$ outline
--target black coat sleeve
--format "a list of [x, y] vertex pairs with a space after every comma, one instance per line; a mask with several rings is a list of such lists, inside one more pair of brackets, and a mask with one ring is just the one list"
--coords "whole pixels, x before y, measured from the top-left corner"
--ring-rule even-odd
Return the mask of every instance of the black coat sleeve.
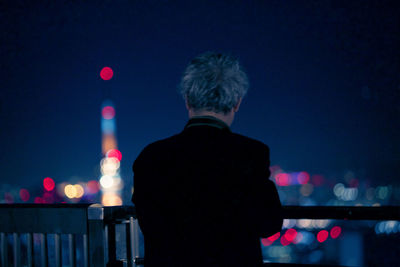
[[270, 168], [269, 152], [269, 148], [264, 145], [262, 150], [257, 153], [255, 161], [256, 165], [254, 169], [255, 172], [252, 181], [252, 196], [253, 208], [251, 209], [255, 222], [257, 233], [259, 237], [268, 237], [280, 231], [283, 223], [282, 208], [278, 193], [275, 184], [269, 179], [270, 173], [269, 166]]

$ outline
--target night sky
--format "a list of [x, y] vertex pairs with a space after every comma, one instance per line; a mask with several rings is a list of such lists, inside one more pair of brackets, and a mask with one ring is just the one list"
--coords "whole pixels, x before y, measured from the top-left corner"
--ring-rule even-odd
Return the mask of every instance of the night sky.
[[[52, 177], [56, 182], [71, 181], [86, 181], [100, 178], [101, 142], [100, 113], [103, 100], [108, 99], [115, 103], [118, 147], [122, 151], [121, 175], [128, 186], [132, 184], [131, 166], [140, 151], [149, 143], [182, 131], [187, 119], [187, 113], [178, 89], [179, 79], [190, 59], [205, 51], [231, 52], [238, 57], [249, 75], [250, 89], [232, 126], [233, 131], [260, 140], [269, 145], [271, 152], [271, 163], [289, 171], [304, 171], [340, 180], [347, 171], [353, 171], [360, 179], [369, 181], [373, 184], [399, 184], [400, 158], [400, 13], [398, 1], [128, 1], [39, 1], [10, 1], [0, 1], [0, 96], [1, 184], [26, 187], [39, 185], [44, 177]], [[98, 74], [105, 65], [114, 69], [114, 77], [109, 81], [103, 81]]]

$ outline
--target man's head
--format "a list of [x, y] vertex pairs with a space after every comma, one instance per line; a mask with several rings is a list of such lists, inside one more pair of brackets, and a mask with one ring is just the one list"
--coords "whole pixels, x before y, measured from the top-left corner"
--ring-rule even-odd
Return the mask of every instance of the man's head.
[[229, 55], [207, 52], [195, 58], [190, 62], [185, 71], [181, 81], [181, 93], [185, 100], [189, 112], [189, 116], [213, 115], [221, 119], [226, 118], [227, 124], [231, 124], [235, 113], [238, 109], [242, 99], [248, 91], [248, 81], [247, 76], [240, 65], [237, 59]]

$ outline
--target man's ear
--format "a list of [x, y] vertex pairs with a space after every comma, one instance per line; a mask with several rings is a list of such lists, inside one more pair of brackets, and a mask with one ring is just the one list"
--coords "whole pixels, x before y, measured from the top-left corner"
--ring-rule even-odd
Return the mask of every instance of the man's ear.
[[237, 103], [234, 107], [234, 112], [237, 112], [239, 109], [242, 99], [243, 98], [240, 98]]

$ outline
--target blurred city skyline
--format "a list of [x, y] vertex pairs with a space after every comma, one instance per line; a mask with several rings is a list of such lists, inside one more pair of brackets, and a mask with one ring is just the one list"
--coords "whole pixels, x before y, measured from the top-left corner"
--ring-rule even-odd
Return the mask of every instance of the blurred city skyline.
[[[349, 2], [326, 1], [260, 2], [225, 1], [179, 2], [165, 1], [125, 2], [96, 1], [83, 3], [45, 1], [39, 4], [26, 1], [8, 1], [0, 5], [3, 18], [0, 51], [1, 80], [0, 103], [1, 138], [4, 152], [0, 154], [2, 165], [2, 184], [8, 184], [12, 187], [31, 187], [41, 185], [44, 177], [52, 177], [57, 183], [99, 180], [101, 175], [99, 163], [102, 157], [100, 116], [102, 102], [106, 99], [112, 100], [115, 106], [118, 144], [123, 156], [121, 163], [121, 176], [126, 185], [125, 196], [129, 195], [132, 184], [131, 166], [137, 155], [147, 144], [180, 132], [187, 121], [187, 112], [177, 89], [182, 71], [191, 58], [205, 51], [231, 52], [239, 57], [249, 76], [251, 86], [232, 127], [232, 131], [258, 139], [271, 147], [271, 165], [278, 165], [289, 172], [307, 172], [313, 175], [324, 175], [327, 179], [344, 180], [348, 171], [373, 185], [399, 184], [396, 179], [400, 164], [399, 82], [399, 13], [394, 1], [372, 2], [355, 1]], [[107, 66], [114, 70], [113, 79], [105, 81], [100, 78], [100, 70]]]

